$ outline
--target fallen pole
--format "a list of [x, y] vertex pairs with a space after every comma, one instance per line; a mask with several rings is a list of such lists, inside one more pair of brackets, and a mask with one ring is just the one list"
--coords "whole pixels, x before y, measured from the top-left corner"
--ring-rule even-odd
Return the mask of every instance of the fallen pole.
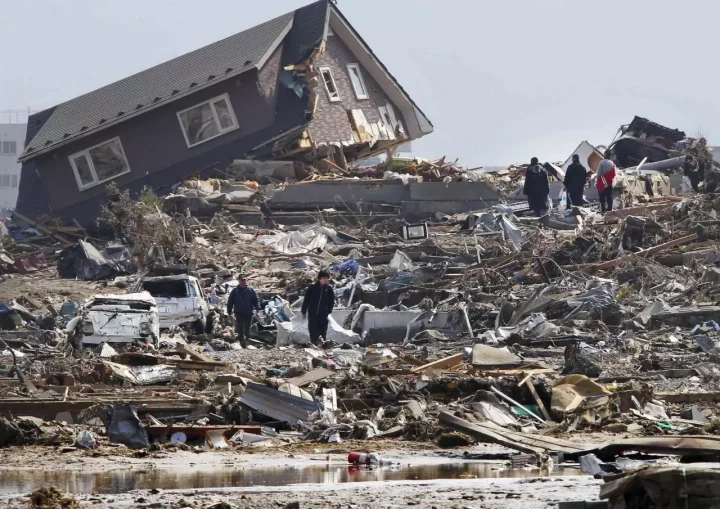
[[491, 391], [511, 403], [521, 408], [530, 415], [534, 418], [540, 422], [545, 425], [547, 424], [545, 420], [538, 416], [523, 405], [514, 400], [500, 391], [494, 387], [491, 387]]

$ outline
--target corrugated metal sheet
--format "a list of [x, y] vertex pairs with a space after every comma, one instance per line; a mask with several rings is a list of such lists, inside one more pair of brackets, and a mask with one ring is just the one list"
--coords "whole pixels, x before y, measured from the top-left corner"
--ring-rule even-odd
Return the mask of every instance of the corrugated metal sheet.
[[276, 420], [287, 422], [294, 425], [299, 421], [305, 422], [310, 421], [310, 415], [319, 410], [318, 404], [314, 401], [310, 401], [299, 397], [294, 396], [260, 384], [250, 383], [239, 400], [244, 405], [261, 414]]

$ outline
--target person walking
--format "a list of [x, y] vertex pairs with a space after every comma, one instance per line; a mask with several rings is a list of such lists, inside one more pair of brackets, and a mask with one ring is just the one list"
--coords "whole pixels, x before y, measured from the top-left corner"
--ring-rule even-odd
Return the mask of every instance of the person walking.
[[608, 149], [603, 156], [605, 157], [599, 164], [597, 172], [597, 181], [596, 186], [598, 190], [601, 208], [601, 213], [612, 211], [613, 207], [613, 184], [616, 174], [616, 167], [614, 162], [611, 158], [611, 153]]
[[253, 316], [257, 315], [260, 309], [258, 296], [254, 289], [247, 284], [247, 276], [241, 273], [238, 277], [238, 286], [233, 289], [229, 296], [227, 306], [227, 312], [230, 317], [234, 315], [236, 331], [236, 338], [240, 343], [243, 348], [247, 348], [247, 342], [250, 332], [250, 327]]
[[587, 170], [580, 162], [579, 154], [573, 154], [572, 158], [572, 162], [567, 169], [564, 181], [564, 185], [566, 189], [568, 203], [566, 208], [571, 208], [571, 206], [580, 206], [584, 205], [584, 190], [587, 178]]
[[311, 342], [315, 345], [319, 345], [319, 338], [327, 339], [327, 331], [329, 323], [328, 317], [332, 312], [334, 308], [335, 299], [333, 287], [328, 284], [330, 275], [328, 272], [323, 270], [318, 273], [317, 282], [309, 287], [306, 291], [301, 310], [303, 319], [308, 319], [308, 329]]
[[546, 214], [548, 209], [549, 187], [549, 179], [547, 173], [536, 157], [531, 158], [531, 164], [526, 170], [525, 180], [523, 193], [527, 196], [529, 207], [536, 217], [540, 217]]

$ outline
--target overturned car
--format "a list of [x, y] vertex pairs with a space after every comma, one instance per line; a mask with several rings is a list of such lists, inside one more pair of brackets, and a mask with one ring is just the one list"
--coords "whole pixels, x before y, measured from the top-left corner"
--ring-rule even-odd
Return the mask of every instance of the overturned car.
[[77, 317], [68, 324], [68, 328], [75, 333], [75, 343], [85, 345], [97, 345], [103, 343], [130, 343], [139, 342], [144, 344], [156, 346], [160, 333], [158, 308], [154, 298], [148, 292], [122, 295], [98, 295], [92, 298], [83, 305]]
[[141, 277], [133, 291], [137, 293], [146, 292], [153, 296], [158, 306], [160, 325], [160, 329], [168, 329], [175, 326], [190, 327], [195, 334], [201, 334], [212, 328], [212, 319], [207, 299], [197, 278], [186, 274], [172, 274], [174, 275], [148, 276]]

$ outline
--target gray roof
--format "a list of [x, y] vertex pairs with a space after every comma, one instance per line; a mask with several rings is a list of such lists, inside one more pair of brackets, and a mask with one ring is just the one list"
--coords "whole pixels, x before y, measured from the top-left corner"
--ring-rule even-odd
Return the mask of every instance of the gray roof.
[[61, 104], [57, 107], [27, 146], [21, 158], [27, 159], [42, 151], [58, 144], [116, 123], [143, 111], [184, 96], [188, 91], [261, 66], [280, 40], [292, 26], [294, 11], [227, 38]]

